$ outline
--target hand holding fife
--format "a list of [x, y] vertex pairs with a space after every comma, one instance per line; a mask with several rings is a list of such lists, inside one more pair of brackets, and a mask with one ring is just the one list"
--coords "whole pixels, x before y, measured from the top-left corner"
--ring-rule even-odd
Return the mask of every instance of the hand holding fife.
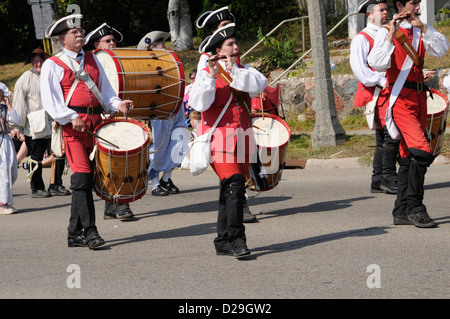
[[124, 100], [119, 103], [118, 108], [119, 111], [125, 113], [125, 114], [127, 113], [127, 109], [133, 109], [134, 107], [133, 101], [129, 100]]
[[212, 55], [208, 61], [209, 75], [212, 78], [217, 78], [219, 71], [218, 60], [220, 59], [217, 59], [218, 55]]

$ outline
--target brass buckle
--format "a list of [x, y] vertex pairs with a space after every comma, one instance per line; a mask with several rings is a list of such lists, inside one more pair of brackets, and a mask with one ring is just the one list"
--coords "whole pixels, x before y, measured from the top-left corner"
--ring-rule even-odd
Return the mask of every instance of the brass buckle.
[[87, 107], [87, 112], [85, 112], [89, 115], [93, 115], [94, 114], [94, 110], [92, 105], [91, 105]]
[[417, 90], [418, 92], [422, 92], [423, 91], [423, 87], [424, 83], [422, 82], [417, 82]]

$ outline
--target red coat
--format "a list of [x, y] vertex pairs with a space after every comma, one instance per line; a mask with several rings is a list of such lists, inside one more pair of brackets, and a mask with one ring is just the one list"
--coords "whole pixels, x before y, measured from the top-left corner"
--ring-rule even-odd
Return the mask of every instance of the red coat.
[[[218, 125], [213, 135], [211, 146], [212, 150], [218, 152], [235, 152], [237, 141], [237, 131], [253, 138], [252, 124], [251, 121], [244, 110], [239, 104], [238, 100], [234, 97]], [[208, 110], [202, 112], [202, 121], [200, 129], [202, 135], [211, 129], [219, 116], [223, 108], [226, 104], [232, 92], [230, 87], [225, 81], [218, 77], [215, 84], [216, 90], [215, 100], [214, 101]], [[246, 153], [248, 154], [249, 147], [245, 147]], [[204, 69], [209, 72], [208, 68]]]
[[[357, 107], [361, 107], [366, 105], [371, 101], [373, 100], [374, 93], [375, 87], [368, 87], [359, 82], [358, 86], [357, 91], [354, 98], [354, 106]], [[374, 39], [367, 33], [362, 31], [357, 34], [363, 35], [367, 40], [369, 44], [369, 54], [372, 49], [374, 44]]]
[[[88, 157], [93, 148], [93, 137], [85, 132], [80, 132], [73, 130], [71, 122], [63, 126], [63, 133], [66, 147], [65, 152], [71, 169], [73, 173], [81, 172], [84, 173], [91, 173], [91, 164]], [[93, 92], [89, 90], [84, 82], [80, 80], [78, 83], [69, 103], [70, 106], [86, 107], [90, 106], [97, 107], [101, 107]], [[65, 99], [70, 90], [75, 79], [74, 73], [66, 64], [56, 57], [50, 57], [54, 62], [64, 68], [64, 75], [61, 81], [61, 86]], [[99, 78], [100, 74], [92, 53], [90, 52], [85, 52], [85, 70], [87, 70], [91, 78], [99, 88]], [[77, 113], [84, 122], [87, 130], [93, 132], [96, 126], [101, 123], [101, 118], [100, 114], [94, 114], [90, 115], [83, 113]]]

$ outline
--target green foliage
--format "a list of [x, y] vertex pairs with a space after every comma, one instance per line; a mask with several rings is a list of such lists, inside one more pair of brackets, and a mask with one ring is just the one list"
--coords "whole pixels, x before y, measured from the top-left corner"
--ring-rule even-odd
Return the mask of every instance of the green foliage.
[[266, 56], [262, 59], [262, 63], [266, 66], [266, 70], [271, 70], [275, 69], [280, 68], [284, 69], [289, 67], [292, 63], [298, 59], [297, 48], [299, 46], [295, 39], [288, 36], [288, 31], [284, 31], [281, 40], [271, 37], [263, 36], [261, 28], [259, 28], [258, 33], [258, 39], [264, 38], [263, 44], [270, 48]]

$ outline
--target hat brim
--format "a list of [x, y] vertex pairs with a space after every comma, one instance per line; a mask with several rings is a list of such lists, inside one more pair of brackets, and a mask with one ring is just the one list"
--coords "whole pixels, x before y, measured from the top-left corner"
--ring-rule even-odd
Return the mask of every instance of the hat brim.
[[213, 52], [215, 48], [216, 48], [221, 45], [224, 41], [230, 38], [235, 37], [236, 33], [235, 32], [235, 25], [234, 23], [230, 23], [214, 32], [213, 35], [207, 37], [202, 43], [203, 44], [204, 44], [202, 48], [199, 48], [200, 53]]
[[85, 38], [85, 44], [93, 43], [103, 37], [107, 35], [113, 35], [114, 37], [117, 41], [119, 43], [123, 41], [123, 36], [119, 31], [105, 23], [104, 23], [97, 28], [89, 33]]
[[71, 29], [78, 28], [83, 28], [84, 26], [83, 14], [73, 14], [68, 16], [67, 16], [60, 19], [53, 23], [48, 26], [45, 32], [45, 36], [46, 38], [50, 38], [54, 36], [57, 36]]
[[28, 57], [24, 64], [26, 65], [31, 63], [31, 62], [34, 57], [34, 56], [38, 55], [40, 56], [43, 61], [44, 59], [44, 61], [50, 57], [50, 55], [43, 50], [41, 49], [35, 49]]
[[204, 13], [197, 19], [196, 24], [198, 28], [202, 28], [207, 27], [211, 28], [212, 26], [217, 25], [222, 21], [226, 20], [230, 20], [232, 24], [236, 21], [234, 17], [228, 9], [228, 6], [226, 6], [221, 8], [214, 11], [208, 11]]
[[147, 33], [140, 41], [137, 47], [137, 49], [146, 49], [153, 43], [159, 40], [159, 39], [163, 39], [163, 41], [166, 41], [169, 37], [170, 39], [170, 33], [162, 31], [154, 31]]

